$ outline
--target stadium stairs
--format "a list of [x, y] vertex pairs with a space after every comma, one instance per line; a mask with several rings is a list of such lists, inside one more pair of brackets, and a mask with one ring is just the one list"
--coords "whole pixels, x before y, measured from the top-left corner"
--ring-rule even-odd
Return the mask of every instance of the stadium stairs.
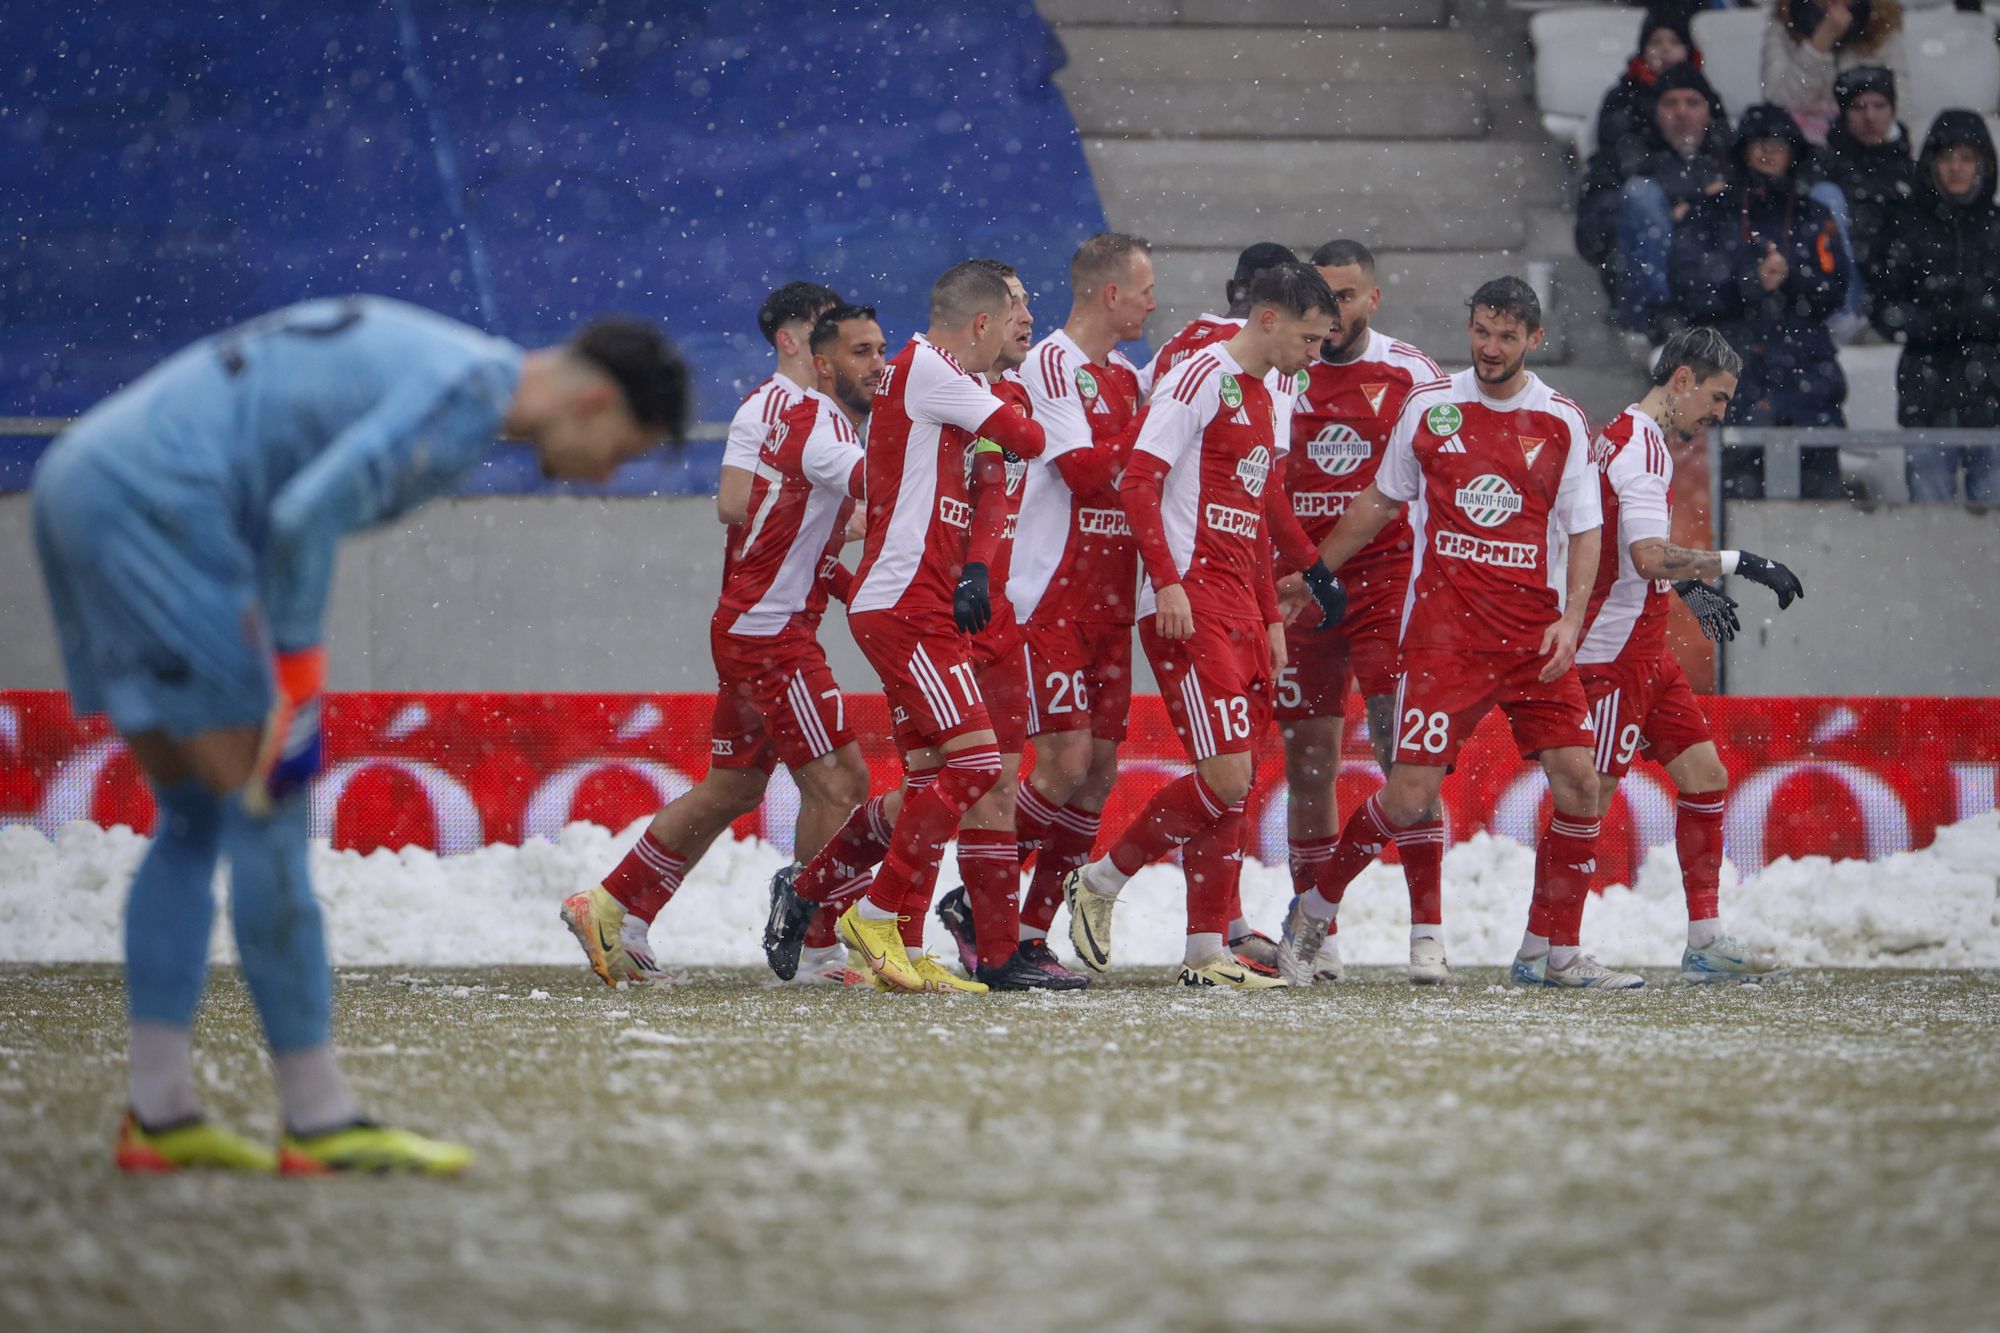
[[1383, 330], [1422, 347], [1450, 370], [1465, 362], [1464, 299], [1484, 279], [1507, 272], [1529, 277], [1549, 296], [1549, 339], [1536, 361], [1548, 380], [1600, 421], [1633, 399], [1638, 368], [1603, 319], [1603, 300], [1593, 273], [1573, 252], [1562, 149], [1550, 141], [1529, 102], [1529, 51], [1524, 17], [1498, 5], [1416, 0], [1038, 0], [1069, 55], [1058, 81], [1077, 120], [1110, 224], [1155, 241], [1161, 308], [1148, 332], [1156, 343], [1202, 310], [1217, 310], [1238, 249], [1253, 240], [1280, 240], [1305, 252], [1336, 235], [1360, 238], [1378, 252]]

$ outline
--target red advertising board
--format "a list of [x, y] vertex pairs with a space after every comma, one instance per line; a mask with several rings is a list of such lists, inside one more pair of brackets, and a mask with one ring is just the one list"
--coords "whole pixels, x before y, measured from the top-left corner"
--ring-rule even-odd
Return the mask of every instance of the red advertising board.
[[[552, 834], [573, 819], [622, 828], [673, 796], [706, 771], [709, 695], [362, 694], [330, 696], [326, 713], [328, 765], [315, 790], [315, 831], [347, 849], [421, 846], [449, 854]], [[2000, 771], [2000, 699], [1718, 698], [1704, 701], [1733, 781], [1727, 853], [1745, 873], [1778, 856], [1876, 857], [1929, 844], [1937, 827], [1993, 808]], [[51, 833], [78, 818], [151, 830], [153, 804], [128, 754], [99, 717], [75, 717], [63, 692], [0, 692], [0, 822], [29, 822]], [[1539, 769], [1521, 762], [1497, 713], [1474, 735], [1445, 789], [1453, 839], [1483, 830], [1531, 843], [1547, 805]], [[1628, 882], [1648, 847], [1673, 840], [1673, 792], [1662, 771], [1641, 762], [1622, 787], [1599, 856], [1601, 882]], [[1157, 696], [1137, 699], [1123, 777], [1104, 823], [1118, 830], [1161, 783], [1187, 769]], [[1272, 865], [1284, 861], [1286, 788], [1274, 736], [1260, 754], [1258, 786], [1251, 799], [1254, 856]], [[847, 705], [880, 789], [899, 774], [880, 695], [851, 695]], [[1346, 811], [1380, 784], [1356, 705], [1340, 781], [1340, 806]], [[781, 771], [762, 809], [737, 828], [788, 847], [797, 794]]]

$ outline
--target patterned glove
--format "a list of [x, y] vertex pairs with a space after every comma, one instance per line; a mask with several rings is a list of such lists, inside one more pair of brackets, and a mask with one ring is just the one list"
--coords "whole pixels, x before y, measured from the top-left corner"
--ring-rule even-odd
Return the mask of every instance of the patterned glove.
[[1705, 637], [1716, 642], [1731, 642], [1741, 627], [1735, 610], [1737, 603], [1725, 593], [1700, 580], [1687, 580], [1673, 584], [1674, 589], [1696, 618]]

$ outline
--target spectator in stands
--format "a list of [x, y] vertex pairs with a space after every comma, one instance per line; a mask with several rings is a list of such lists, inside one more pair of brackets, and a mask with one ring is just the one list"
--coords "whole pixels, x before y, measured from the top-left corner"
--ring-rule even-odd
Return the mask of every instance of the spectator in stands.
[[1657, 74], [1638, 129], [1599, 149], [1591, 160], [1579, 204], [1575, 239], [1581, 255], [1596, 264], [1614, 299], [1616, 319], [1622, 328], [1664, 341], [1664, 322], [1671, 303], [1668, 274], [1673, 232], [1697, 201], [1720, 190], [1728, 176], [1731, 137], [1721, 102], [1699, 70], [1683, 62]]
[[[1811, 197], [1803, 180], [1808, 144], [1792, 118], [1780, 107], [1764, 102], [1748, 109], [1739, 125], [1730, 178], [1723, 190], [1700, 201], [1674, 234], [1670, 277], [1678, 314], [1689, 323], [1718, 326], [1744, 359], [1744, 370], [1727, 419], [1729, 425], [1841, 427], [1846, 389], [1827, 324], [1844, 302], [1850, 267], [1834, 218], [1824, 205]], [[1761, 498], [1764, 473], [1761, 450], [1746, 448], [1724, 450], [1723, 491], [1732, 498]], [[1800, 492], [1807, 498], [1837, 498], [1842, 495], [1836, 449], [1803, 450]]]
[[1842, 192], [1849, 215], [1853, 258], [1862, 269], [1872, 268], [1886, 213], [1896, 201], [1909, 197], [1916, 183], [1916, 170], [1911, 141], [1898, 119], [1897, 86], [1893, 72], [1882, 66], [1857, 66], [1843, 72], [1834, 84], [1840, 115], [1814, 159], [1821, 175]]
[[1891, 70], [1898, 86], [1910, 87], [1910, 68], [1902, 31], [1902, 12], [1897, 0], [1774, 0], [1762, 47], [1762, 86], [1765, 99], [1788, 110], [1814, 144], [1823, 141], [1838, 112], [1833, 85], [1838, 72], [1861, 65], [1883, 66]]
[[1897, 120], [1897, 87], [1894, 74], [1884, 66], [1855, 66], [1840, 73], [1833, 88], [1841, 113], [1815, 157], [1815, 167], [1823, 179], [1812, 191], [1841, 220], [1854, 267], [1847, 301], [1834, 326], [1845, 342], [1863, 325], [1867, 276], [1876, 267], [1878, 242], [1886, 212], [1894, 202], [1911, 194], [1916, 170], [1909, 140]]
[[[1995, 206], [1996, 150], [1981, 115], [1966, 109], [1940, 112], [1917, 161], [1915, 192], [1889, 212], [1880, 249], [1881, 263], [1873, 281], [1872, 319], [1879, 331], [1904, 346], [1897, 373], [1898, 421], [1905, 427], [2000, 427], [2000, 210]], [[1980, 504], [2000, 503], [2000, 462], [1986, 449], [1923, 447], [1906, 451], [1906, 472], [1912, 501], [1947, 502], [1954, 498], [1960, 466], [1965, 470], [1967, 499]]]
[[1596, 125], [1596, 145], [1592, 158], [1628, 140], [1649, 141], [1651, 136], [1652, 106], [1660, 73], [1685, 62], [1700, 69], [1701, 57], [1692, 42], [1687, 15], [1664, 15], [1650, 8], [1642, 23], [1637, 52], [1629, 60], [1624, 73], [1602, 100]]

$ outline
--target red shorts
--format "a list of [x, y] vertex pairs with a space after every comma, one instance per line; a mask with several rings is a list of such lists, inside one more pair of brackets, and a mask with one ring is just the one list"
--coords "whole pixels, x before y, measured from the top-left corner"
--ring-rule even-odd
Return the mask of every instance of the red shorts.
[[979, 687], [970, 640], [956, 628], [949, 615], [915, 615], [887, 609], [849, 614], [848, 623], [854, 639], [882, 681], [896, 740], [903, 750], [937, 747], [958, 736], [994, 728]]
[[971, 660], [977, 673], [978, 684], [1002, 754], [1019, 754], [1025, 749], [1031, 705], [1029, 695], [1024, 634], [1003, 601], [994, 622], [972, 640]]
[[845, 723], [843, 695], [815, 636], [809, 630], [789, 629], [770, 638], [734, 635], [712, 628], [711, 646], [719, 682], [711, 724], [711, 764], [721, 769], [759, 768], [768, 773], [780, 761], [794, 770], [856, 739]]
[[1574, 669], [1549, 684], [1536, 679], [1546, 659], [1532, 652], [1486, 653], [1420, 647], [1404, 649], [1404, 672], [1396, 697], [1396, 762], [1447, 768], [1488, 711], [1497, 704], [1505, 713], [1522, 757], [1530, 759], [1544, 750], [1572, 746], [1593, 747], [1596, 739], [1580, 677]]
[[1283, 722], [1344, 715], [1350, 676], [1363, 699], [1394, 694], [1397, 687], [1397, 663], [1405, 585], [1404, 579], [1359, 582], [1350, 586], [1347, 612], [1337, 629], [1323, 634], [1318, 630], [1319, 612], [1310, 607], [1297, 623], [1287, 628], [1288, 667], [1276, 679], [1276, 717]]
[[1157, 633], [1155, 616], [1147, 616], [1139, 625], [1141, 642], [1152, 665], [1174, 730], [1195, 762], [1223, 754], [1253, 753], [1258, 739], [1271, 719], [1272, 682], [1269, 667], [1269, 645], [1263, 625], [1197, 618], [1193, 636], [1184, 640], [1167, 640]]
[[1126, 738], [1132, 693], [1132, 626], [1112, 623], [1078, 623], [1065, 620], [1027, 626], [1025, 667], [1029, 697], [1028, 735], [1087, 730], [1097, 738], [1120, 743]]
[[1713, 740], [1706, 717], [1680, 663], [1671, 651], [1664, 651], [1657, 660], [1586, 665], [1578, 667], [1596, 727], [1595, 766], [1600, 773], [1622, 778], [1638, 752], [1664, 766], [1692, 747]]
[[1351, 668], [1357, 687], [1364, 698], [1394, 695], [1397, 686], [1399, 650], [1407, 577], [1382, 582], [1360, 583], [1350, 590], [1349, 610], [1337, 632], [1346, 640]]

